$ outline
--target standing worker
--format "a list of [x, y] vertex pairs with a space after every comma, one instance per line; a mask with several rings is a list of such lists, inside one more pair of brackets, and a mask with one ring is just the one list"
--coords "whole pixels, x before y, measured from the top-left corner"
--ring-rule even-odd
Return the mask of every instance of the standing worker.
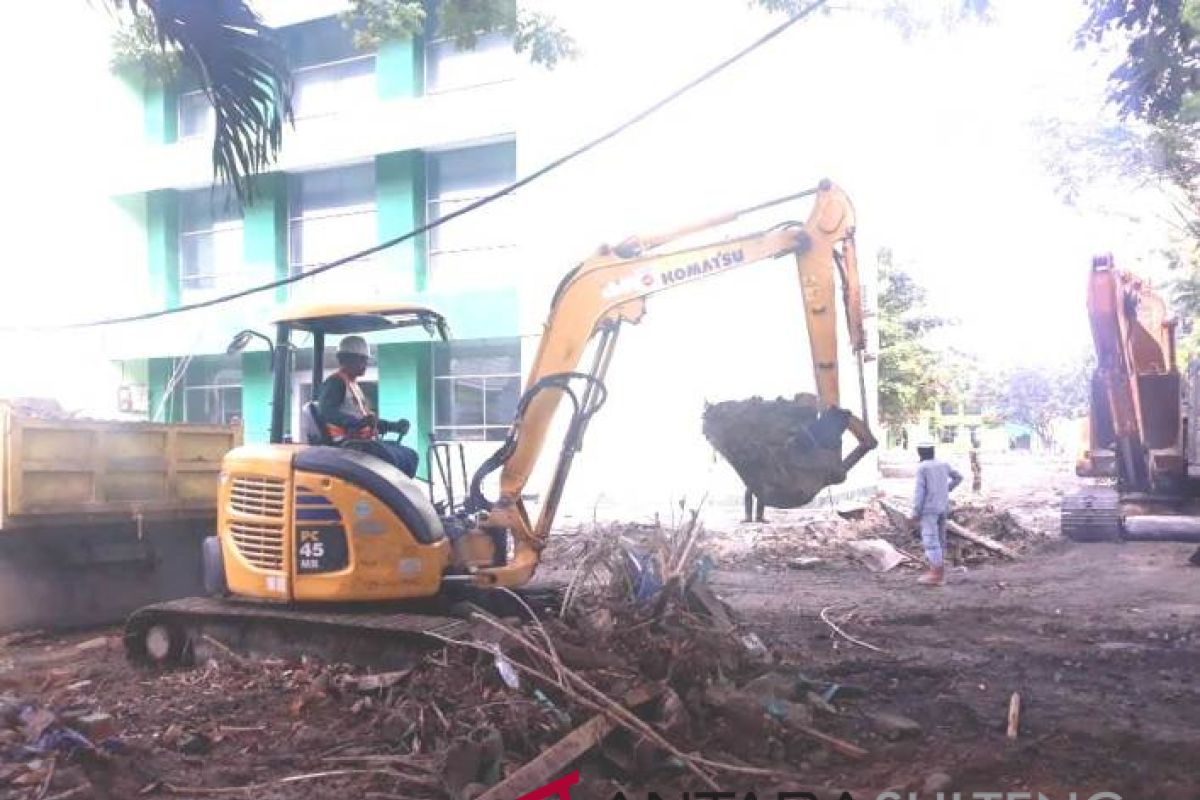
[[917, 448], [920, 461], [917, 470], [912, 509], [912, 521], [920, 525], [922, 543], [931, 569], [917, 581], [923, 586], [942, 586], [945, 580], [944, 554], [946, 547], [946, 522], [949, 509], [949, 495], [963, 480], [963, 476], [947, 463], [935, 459], [933, 443], [920, 443]]
[[342, 338], [336, 354], [340, 369], [324, 381], [318, 394], [318, 409], [321, 420], [334, 444], [369, 454], [393, 465], [410, 478], [415, 476], [420, 458], [416, 451], [397, 442], [380, 441], [380, 434], [395, 432], [402, 438], [410, 428], [410, 422], [404, 419], [394, 422], [378, 419], [367, 403], [365, 396], [357, 381], [365, 374], [369, 361], [369, 346], [362, 336], [353, 335]]
[[977, 430], [972, 429], [970, 435], [971, 445], [971, 449], [969, 453], [969, 461], [972, 474], [972, 490], [975, 494], [981, 492], [982, 486], [982, 473], [980, 455], [981, 442]]

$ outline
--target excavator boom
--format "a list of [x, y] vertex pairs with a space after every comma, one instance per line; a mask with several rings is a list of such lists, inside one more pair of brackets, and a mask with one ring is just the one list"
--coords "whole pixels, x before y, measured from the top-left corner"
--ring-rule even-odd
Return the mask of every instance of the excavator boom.
[[[552, 525], [574, 456], [590, 417], [603, 402], [606, 391], [602, 382], [622, 323], [637, 324], [644, 316], [646, 298], [700, 280], [738, 272], [753, 263], [788, 256], [795, 258], [808, 333], [817, 394], [824, 410], [831, 410], [857, 440], [857, 446], [845, 460], [837, 453], [836, 474], [842, 476], [877, 444], [866, 421], [866, 398], [862, 359], [865, 344], [860, 283], [854, 243], [855, 210], [844, 191], [827, 180], [817, 188], [776, 202], [814, 195], [814, 206], [806, 223], [786, 223], [765, 231], [734, 237], [718, 242], [663, 251], [669, 243], [730, 222], [774, 203], [722, 216], [666, 233], [628, 239], [614, 247], [604, 247], [568, 274], [558, 288], [509, 438], [474, 478], [473, 499], [476, 506], [486, 510], [481, 527], [511, 533], [516, 541], [516, 557], [506, 566], [478, 570], [479, 582], [513, 585], [529, 579]], [[544, 448], [550, 424], [564, 396], [570, 397], [575, 411], [536, 525], [529, 517], [520, 497]], [[837, 271], [841, 276], [851, 347], [856, 356], [860, 379], [862, 417], [841, 410], [837, 325]], [[501, 468], [499, 498], [493, 503], [486, 501], [479, 490], [484, 476]], [[592, 371], [577, 372], [586, 348], [599, 335]], [[583, 384], [578, 394], [573, 385]]]

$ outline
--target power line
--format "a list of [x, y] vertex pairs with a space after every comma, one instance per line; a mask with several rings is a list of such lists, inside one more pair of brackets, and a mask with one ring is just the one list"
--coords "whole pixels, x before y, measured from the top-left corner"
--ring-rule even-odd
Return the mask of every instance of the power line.
[[534, 182], [614, 138], [732, 66], [771, 41], [826, 4], [829, 0], [816, 0], [785, 21], [737, 52], [614, 128], [552, 161], [530, 174], [455, 211], [438, 218], [404, 234], [304, 272], [217, 297], [160, 310], [119, 317], [49, 326], [3, 327], [4, 330], [72, 330], [101, 327], [148, 320], [175, 315], [223, 304], [305, 280], [386, 250], [425, 234], [449, 222], [497, 201]]

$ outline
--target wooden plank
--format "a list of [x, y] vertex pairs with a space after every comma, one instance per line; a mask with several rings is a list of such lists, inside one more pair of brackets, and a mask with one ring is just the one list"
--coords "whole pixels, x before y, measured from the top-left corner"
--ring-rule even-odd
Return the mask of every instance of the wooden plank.
[[[1014, 560], [1018, 558], [1018, 554], [1002, 544], [984, 535], [971, 530], [947, 518], [946, 528], [948, 532], [998, 554]], [[880, 504], [893, 527], [902, 532], [909, 533], [912, 527], [911, 515], [888, 503], [880, 500]]]
[[1017, 554], [1006, 546], [984, 535], [971, 530], [949, 519], [945, 522], [947, 531], [1005, 557], [1011, 559], [1017, 559]]
[[1021, 705], [1021, 695], [1018, 693], [1013, 693], [1010, 700], [1008, 715], [1007, 736], [1008, 740], [1016, 740], [1018, 736]]
[[[561, 775], [565, 768], [599, 743], [618, 725], [603, 713], [591, 718], [544, 751], [536, 758], [519, 768], [507, 778], [484, 793], [476, 800], [512, 800], [540, 788]], [[625, 706], [631, 708], [648, 702], [664, 690], [658, 686], [644, 686], [632, 690], [624, 699]]]

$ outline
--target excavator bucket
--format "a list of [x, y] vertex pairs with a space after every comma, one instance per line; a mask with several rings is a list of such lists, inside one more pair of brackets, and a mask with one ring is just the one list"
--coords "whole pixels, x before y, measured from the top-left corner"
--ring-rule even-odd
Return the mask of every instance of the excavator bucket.
[[744, 483], [765, 505], [778, 508], [797, 508], [813, 500], [823, 488], [845, 481], [841, 449], [842, 433], [846, 430], [848, 414], [840, 409], [823, 410], [816, 396], [801, 394], [792, 399], [730, 401], [708, 406], [704, 415], [703, 432], [712, 445], [731, 465]]

